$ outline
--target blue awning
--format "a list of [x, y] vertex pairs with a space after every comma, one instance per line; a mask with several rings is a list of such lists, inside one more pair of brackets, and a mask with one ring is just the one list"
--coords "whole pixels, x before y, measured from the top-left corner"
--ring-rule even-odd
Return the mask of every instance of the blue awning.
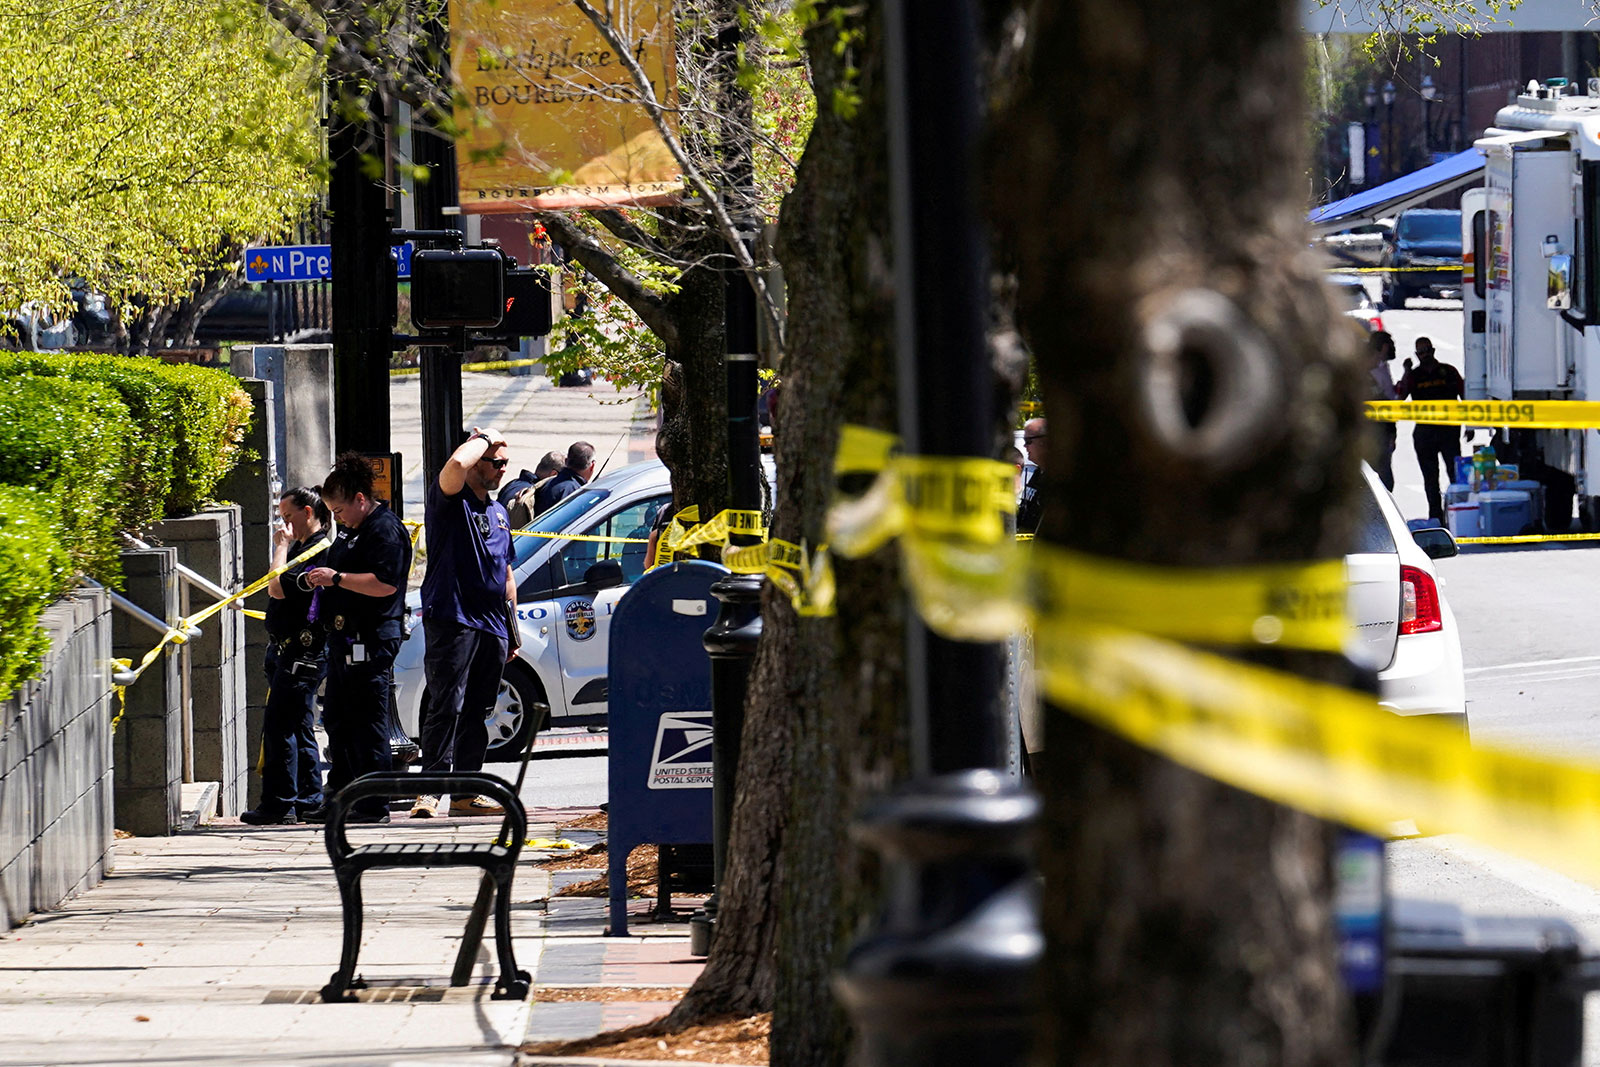
[[1376, 219], [1392, 215], [1440, 194], [1473, 183], [1485, 165], [1485, 157], [1475, 147], [1391, 181], [1314, 210], [1307, 217], [1319, 235], [1368, 223]]

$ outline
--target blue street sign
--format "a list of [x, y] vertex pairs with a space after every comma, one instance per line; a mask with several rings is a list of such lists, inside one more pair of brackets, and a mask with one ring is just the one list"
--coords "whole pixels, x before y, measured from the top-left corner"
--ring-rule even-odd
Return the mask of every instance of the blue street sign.
[[[328, 280], [331, 276], [331, 247], [327, 245], [306, 245], [302, 246], [275, 246], [248, 248], [245, 254], [245, 281], [250, 282], [292, 282]], [[404, 279], [409, 278], [414, 244], [409, 241], [391, 248], [391, 254], [397, 259], [397, 277]]]

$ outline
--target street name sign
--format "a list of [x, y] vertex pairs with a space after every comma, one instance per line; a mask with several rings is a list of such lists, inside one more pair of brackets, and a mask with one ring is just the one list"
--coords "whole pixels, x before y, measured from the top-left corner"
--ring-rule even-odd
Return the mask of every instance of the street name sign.
[[[266, 246], [247, 249], [244, 257], [246, 282], [296, 282], [328, 280], [331, 276], [331, 245], [304, 245], [300, 246]], [[391, 247], [391, 253], [397, 259], [397, 277], [404, 279], [410, 277], [411, 256], [415, 245], [410, 241]]]

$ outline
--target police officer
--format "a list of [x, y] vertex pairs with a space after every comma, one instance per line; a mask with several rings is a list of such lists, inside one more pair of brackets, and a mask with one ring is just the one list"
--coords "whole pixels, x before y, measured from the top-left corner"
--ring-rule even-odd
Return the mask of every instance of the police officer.
[[[491, 497], [508, 465], [506, 438], [493, 428], [474, 428], [468, 439], [453, 452], [426, 493], [425, 520], [429, 562], [421, 593], [425, 645], [424, 666], [429, 702], [422, 728], [423, 774], [481, 771], [487, 744], [486, 719], [496, 703], [509, 647], [515, 592], [512, 570], [511, 528], [506, 508]], [[470, 795], [452, 796], [451, 815], [503, 814], [503, 809], [488, 798]], [[440, 815], [440, 796], [421, 795], [410, 812], [415, 819]]]
[[[321, 806], [321, 781], [313, 712], [315, 692], [326, 671], [325, 636], [321, 625], [310, 618], [314, 592], [304, 573], [316, 564], [313, 558], [269, 579], [266, 627], [270, 638], [265, 661], [269, 687], [263, 720], [261, 793], [257, 808], [241, 813], [241, 822], [254, 825], [299, 823], [301, 814]], [[275, 570], [298, 558], [324, 539], [332, 519], [316, 488], [298, 487], [285, 491], [278, 503], [280, 522], [275, 528], [272, 566]]]
[[[1454, 478], [1454, 460], [1460, 456], [1460, 427], [1417, 424], [1413, 429], [1413, 443], [1421, 471], [1431, 518], [1444, 525], [1445, 513], [1438, 480], [1441, 461], [1445, 467], [1447, 484]], [[1407, 359], [1405, 373], [1395, 388], [1398, 399], [1433, 400], [1455, 400], [1464, 398], [1464, 384], [1460, 373], [1452, 367], [1437, 360], [1431, 339], [1420, 336], [1414, 344], [1418, 362], [1414, 367]]]
[[[374, 499], [374, 472], [366, 459], [348, 451], [339, 456], [323, 487], [324, 499], [341, 529], [324, 565], [306, 571], [308, 584], [326, 591], [319, 601], [319, 618], [328, 629], [328, 672], [324, 714], [330, 768], [324, 792], [331, 796], [363, 774], [392, 769], [388, 730], [392, 665], [404, 636], [403, 619], [405, 591], [412, 558], [411, 542], [401, 521], [384, 502]], [[349, 822], [388, 822], [387, 802], [379, 796], [362, 800], [347, 816]], [[309, 821], [325, 821], [327, 805], [305, 815]]]

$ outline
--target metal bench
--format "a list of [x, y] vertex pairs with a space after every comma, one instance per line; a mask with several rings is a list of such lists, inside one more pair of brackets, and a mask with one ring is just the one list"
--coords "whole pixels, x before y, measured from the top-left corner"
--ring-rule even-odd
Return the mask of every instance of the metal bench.
[[[362, 934], [363, 913], [360, 880], [366, 870], [377, 868], [472, 866], [481, 868], [495, 887], [495, 939], [500, 969], [492, 999], [524, 999], [532, 981], [528, 972], [517, 969], [513, 953], [510, 918], [512, 879], [527, 830], [527, 815], [515, 792], [499, 778], [474, 772], [422, 775], [394, 772], [366, 774], [352, 782], [332, 799], [324, 838], [339, 887], [343, 914], [343, 942], [339, 968], [320, 992], [324, 1003], [356, 1000], [348, 990], [366, 988], [366, 982], [354, 973]], [[346, 819], [356, 801], [375, 796], [393, 797], [443, 793], [487, 796], [504, 807], [505, 815], [495, 839], [487, 842], [385, 842], [352, 846], [346, 834]]]

